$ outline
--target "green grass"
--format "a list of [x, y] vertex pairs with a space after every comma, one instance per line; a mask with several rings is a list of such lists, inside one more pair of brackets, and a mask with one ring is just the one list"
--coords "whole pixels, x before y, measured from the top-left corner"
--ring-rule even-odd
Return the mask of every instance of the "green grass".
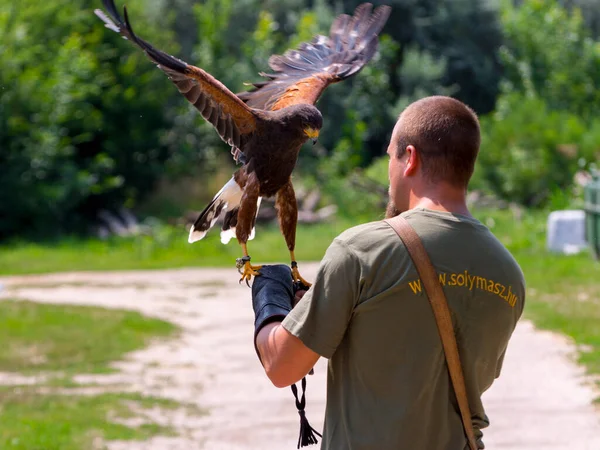
[[[509, 210], [498, 211], [481, 210], [474, 212], [475, 216], [487, 225], [514, 254], [524, 271], [528, 288], [525, 315], [542, 328], [560, 331], [570, 336], [587, 351], [581, 353], [581, 360], [593, 373], [600, 373], [600, 264], [587, 253], [571, 256], [550, 254], [545, 248], [547, 211], [524, 211], [518, 216]], [[202, 266], [232, 266], [241, 251], [235, 240], [225, 247], [219, 242], [218, 230], [213, 230], [204, 240], [192, 245], [188, 244], [186, 230], [162, 226], [154, 235], [123, 239], [97, 240], [67, 240], [52, 244], [15, 244], [3, 247], [0, 253], [0, 275], [80, 270], [151, 269]], [[339, 220], [332, 223], [298, 227], [296, 256], [300, 261], [319, 260], [332, 239], [343, 230], [355, 224], [348, 220]], [[284, 241], [276, 226], [263, 226], [257, 229], [257, 238], [249, 243], [250, 254], [257, 263], [287, 262], [288, 255]]]
[[505, 211], [480, 213], [479, 219], [493, 225], [492, 229], [498, 237], [511, 251], [519, 263], [525, 275], [527, 286], [526, 303], [524, 315], [541, 328], [560, 332], [572, 338], [580, 348], [579, 361], [593, 374], [600, 374], [600, 262], [593, 259], [589, 252], [568, 256], [549, 253], [545, 248], [547, 212], [526, 212], [520, 221], [514, 220], [513, 216]]
[[110, 371], [109, 362], [123, 358], [125, 353], [145, 347], [152, 338], [159, 336], [170, 336], [176, 331], [176, 327], [168, 322], [143, 316], [136, 312], [89, 307], [40, 304], [24, 301], [1, 301], [0, 309], [0, 371], [13, 371], [27, 374], [42, 371], [56, 371], [66, 376], [77, 373], [105, 373]]
[[70, 394], [68, 389], [83, 387], [73, 382], [72, 376], [78, 373], [104, 373], [110, 371], [110, 362], [122, 359], [125, 353], [145, 347], [153, 338], [173, 336], [178, 330], [174, 325], [157, 319], [147, 318], [135, 312], [90, 307], [40, 304], [26, 301], [0, 301], [0, 370], [24, 374], [47, 373], [51, 377], [41, 386], [5, 386], [0, 388], [0, 449], [17, 450], [102, 450], [106, 440], [143, 440], [156, 435], [173, 435], [173, 430], [158, 425], [150, 420], [134, 425], [119, 423], [118, 419], [137, 418], [140, 410], [155, 407], [168, 410], [181, 406], [175, 402], [163, 398], [147, 397], [132, 393], [108, 393], [87, 396]]
[[[221, 244], [218, 230], [214, 229], [201, 241], [189, 245], [187, 241], [187, 231], [183, 228], [165, 227], [158, 228], [152, 236], [144, 235], [127, 238], [111, 238], [104, 241], [99, 239], [67, 239], [54, 243], [28, 243], [18, 242], [0, 247], [0, 275], [28, 274], [67, 271], [121, 270], [196, 267], [234, 266], [236, 258], [242, 256], [241, 249], [234, 238], [227, 246]], [[335, 236], [352, 224], [340, 221], [335, 223], [300, 227], [297, 234], [296, 256], [300, 261], [317, 260], [322, 257], [327, 246]], [[276, 226], [258, 226], [256, 238], [248, 243], [249, 253], [257, 263], [276, 262], [289, 262], [289, 254], [283, 237]]]
[[526, 315], [540, 327], [561, 332], [573, 338], [582, 348], [580, 355], [580, 362], [585, 363], [591, 373], [600, 374], [600, 264], [587, 255], [564, 257], [549, 256], [542, 259], [530, 254], [517, 254], [518, 259], [524, 269], [529, 288]]
[[134, 394], [105, 394], [94, 396], [52, 395], [40, 395], [34, 388], [12, 389], [5, 389], [0, 392], [0, 448], [14, 450], [100, 450], [105, 448], [104, 440], [144, 440], [156, 435], [174, 435], [172, 430], [150, 422], [135, 426], [130, 426], [118, 423], [114, 419], [125, 419], [133, 417], [132, 407], [145, 408], [156, 406], [165, 409], [177, 408], [177, 403], [158, 398], [144, 397]]

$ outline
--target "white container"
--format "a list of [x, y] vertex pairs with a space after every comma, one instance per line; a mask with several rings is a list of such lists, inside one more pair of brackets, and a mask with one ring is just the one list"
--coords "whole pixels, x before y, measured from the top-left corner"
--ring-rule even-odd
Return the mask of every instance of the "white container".
[[550, 213], [547, 220], [547, 248], [549, 251], [567, 254], [574, 254], [582, 251], [586, 249], [588, 245], [585, 236], [585, 210], [561, 210]]

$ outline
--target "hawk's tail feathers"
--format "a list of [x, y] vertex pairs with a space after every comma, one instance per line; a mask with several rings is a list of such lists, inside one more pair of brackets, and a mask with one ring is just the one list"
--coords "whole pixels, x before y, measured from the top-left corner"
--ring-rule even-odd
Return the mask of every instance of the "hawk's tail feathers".
[[[198, 218], [193, 225], [190, 230], [188, 242], [191, 243], [201, 240], [217, 221], [222, 212], [230, 210], [237, 210], [242, 196], [242, 189], [232, 177], [215, 196], [213, 199], [200, 214]], [[237, 212], [235, 216], [237, 222]]]
[[[237, 215], [240, 207], [236, 207], [228, 211], [225, 215], [223, 222], [221, 233], [220, 234], [222, 244], [227, 244], [232, 238], [236, 236]], [[256, 216], [253, 225], [248, 240], [254, 239], [255, 235], [255, 228]], [[262, 197], [258, 197], [257, 204], [257, 216], [261, 203]]]
[[[242, 189], [232, 177], [215, 196], [212, 200], [200, 214], [190, 230], [188, 242], [193, 243], [202, 239], [215, 224], [222, 212], [225, 212], [221, 234], [221, 242], [226, 245], [235, 235], [235, 228], [237, 224], [237, 217], [242, 194]], [[255, 235], [255, 220], [249, 237], [249, 241], [253, 239]], [[257, 214], [261, 201], [261, 197], [259, 197], [257, 203]]]

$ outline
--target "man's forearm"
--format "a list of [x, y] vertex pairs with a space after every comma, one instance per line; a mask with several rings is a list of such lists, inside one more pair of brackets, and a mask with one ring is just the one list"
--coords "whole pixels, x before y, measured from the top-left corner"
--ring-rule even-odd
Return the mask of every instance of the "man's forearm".
[[280, 326], [282, 322], [276, 321], [278, 322], [272, 322], [261, 329], [256, 337], [256, 347], [258, 351], [261, 362], [267, 375], [275, 385], [279, 385], [272, 379], [273, 368], [277, 366], [277, 353], [275, 350], [275, 328]]
[[281, 322], [272, 322], [263, 327], [259, 332], [256, 338], [256, 346], [267, 375], [273, 384], [278, 387], [285, 387], [297, 382], [307, 375], [319, 358], [319, 355], [311, 350], [303, 344], [301, 340], [289, 333], [281, 324]]
[[281, 324], [296, 302], [293, 287], [291, 271], [287, 266], [279, 265], [267, 266], [260, 268], [260, 275], [254, 281], [252, 288], [252, 298], [255, 315], [255, 348], [268, 376], [275, 386], [282, 387], [295, 383], [308, 373], [315, 363], [319, 356], [303, 344], [301, 340], [289, 333]]

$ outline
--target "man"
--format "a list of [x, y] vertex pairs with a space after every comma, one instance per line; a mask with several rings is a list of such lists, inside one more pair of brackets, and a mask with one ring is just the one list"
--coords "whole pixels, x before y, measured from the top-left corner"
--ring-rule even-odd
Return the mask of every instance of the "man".
[[[420, 279], [403, 243], [385, 221], [377, 221], [349, 229], [336, 238], [326, 252], [313, 285], [292, 310], [291, 277], [281, 286], [280, 266], [264, 267], [264, 275], [254, 280], [253, 301], [256, 313], [256, 347], [269, 379], [278, 387], [288, 386], [305, 376], [321, 356], [329, 359], [327, 400], [322, 449], [373, 449], [462, 450], [468, 447], [435, 320]], [[462, 103], [449, 97], [435, 96], [416, 101], [403, 111], [394, 129], [389, 147], [389, 195], [388, 218], [401, 213], [418, 233], [437, 271], [452, 313], [478, 446], [483, 449], [481, 429], [489, 425], [480, 396], [499, 375], [507, 345], [524, 307], [525, 281], [517, 262], [487, 228], [471, 216], [466, 204], [466, 192], [480, 146], [479, 124], [475, 113]]]

